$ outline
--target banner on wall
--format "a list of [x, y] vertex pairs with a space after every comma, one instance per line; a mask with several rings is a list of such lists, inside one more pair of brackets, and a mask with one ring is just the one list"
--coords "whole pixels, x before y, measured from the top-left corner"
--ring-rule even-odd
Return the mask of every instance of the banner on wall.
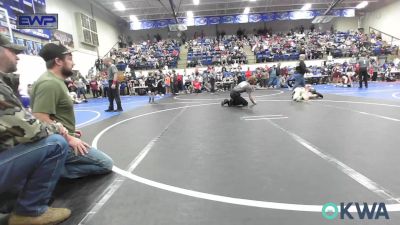
[[314, 17], [314, 13], [311, 11], [293, 11], [295, 12], [290, 12], [289, 15], [290, 20], [309, 19], [313, 19]]
[[289, 13], [291, 12], [276, 12], [278, 13], [274, 13], [274, 20], [279, 20], [277, 21], [286, 20], [290, 20], [290, 18]]
[[8, 11], [8, 16], [9, 14], [10, 19], [16, 20], [17, 19], [17, 15], [22, 14], [46, 13], [46, 4], [45, 0], [4, 0], [0, 1], [0, 6]]
[[249, 16], [247, 15], [236, 15], [235, 18], [234, 23], [238, 24], [241, 23], [248, 23], [249, 21]]
[[5, 9], [8, 13], [10, 20], [11, 27], [14, 32], [22, 33], [27, 35], [32, 36], [43, 39], [49, 40], [51, 37], [51, 31], [42, 29], [17, 29], [16, 26], [17, 15], [22, 14], [46, 13], [46, 0], [0, 0], [0, 7]]
[[215, 16], [211, 17], [206, 17], [207, 21], [207, 24], [210, 25], [215, 25], [220, 24], [221, 19], [222, 18], [218, 16]]
[[14, 32], [22, 33], [27, 35], [36, 37], [42, 39], [50, 40], [51, 38], [51, 32], [50, 30], [38, 29], [19, 29], [13, 28], [14, 30]]
[[262, 22], [268, 22], [273, 21], [275, 20], [275, 16], [274, 13], [264, 13], [263, 15], [262, 13], [261, 19], [262, 17]]
[[263, 22], [262, 21], [262, 15], [260, 14], [250, 14], [248, 17], [248, 21], [251, 23]]
[[155, 25], [157, 28], [163, 28], [168, 27], [169, 23], [169, 21], [167, 20], [158, 20]]
[[14, 37], [14, 43], [23, 46], [25, 46], [25, 49], [23, 53], [26, 55], [38, 55], [44, 44], [36, 42], [30, 40], [26, 40], [21, 38], [18, 38]]
[[207, 18], [205, 17], [196, 17], [194, 20], [194, 25], [197, 26], [207, 25]]
[[67, 46], [71, 48], [74, 48], [73, 35], [62, 31], [57, 30], [53, 30], [52, 36], [51, 39], [53, 41], [57, 41], [62, 44], [62, 45]]
[[221, 19], [221, 24], [231, 24], [235, 23], [235, 16], [222, 16]]
[[[178, 23], [188, 26], [201, 26], [206, 25], [229, 24], [252, 23], [264, 22], [279, 21], [289, 20], [312, 19], [323, 14], [323, 10], [312, 10], [308, 11], [295, 11], [279, 12], [263, 13], [259, 13], [244, 15], [231, 15], [217, 16], [195, 17], [192, 19], [182, 18], [178, 18]], [[130, 25], [130, 29], [133, 30], [151, 29], [160, 28], [164, 28], [171, 24], [175, 24], [175, 20], [146, 20], [144, 21], [139, 21], [135, 23], [131, 22]], [[339, 17], [355, 17], [355, 9], [337, 9], [332, 11], [332, 15]]]

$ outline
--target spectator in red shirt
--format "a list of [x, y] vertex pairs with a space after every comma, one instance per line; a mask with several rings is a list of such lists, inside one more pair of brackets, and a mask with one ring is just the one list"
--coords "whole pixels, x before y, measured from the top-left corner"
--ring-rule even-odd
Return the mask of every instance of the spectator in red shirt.
[[95, 78], [93, 78], [90, 82], [89, 84], [92, 91], [93, 97], [93, 98], [97, 98], [100, 97], [99, 92], [98, 82], [97, 82]]
[[368, 74], [370, 78], [373, 76], [374, 70], [373, 66], [370, 66], [368, 70]]
[[193, 85], [195, 92], [196, 93], [201, 93], [201, 84], [198, 80], [198, 79], [197, 77], [193, 83]]
[[177, 76], [178, 88], [179, 92], [183, 91], [183, 75], [182, 74], [178, 74]]
[[252, 71], [251, 73], [249, 66], [245, 74], [246, 78], [247, 79], [252, 76]]
[[179, 52], [178, 51], [174, 49], [172, 55], [175, 57], [179, 56]]

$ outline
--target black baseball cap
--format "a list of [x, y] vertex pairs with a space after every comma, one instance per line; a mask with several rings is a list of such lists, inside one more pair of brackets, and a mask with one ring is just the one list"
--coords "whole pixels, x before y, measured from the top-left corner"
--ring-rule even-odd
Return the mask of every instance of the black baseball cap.
[[9, 38], [3, 35], [0, 35], [0, 46], [11, 50], [17, 54], [18, 54], [24, 51], [25, 49], [25, 47], [20, 45], [14, 44], [11, 42], [10, 42]]
[[60, 57], [61, 57], [64, 55], [73, 53], [72, 52], [72, 51], [66, 47], [60, 44], [50, 43], [48, 43], [40, 50], [39, 55], [41, 57], [46, 61], [47, 61]]

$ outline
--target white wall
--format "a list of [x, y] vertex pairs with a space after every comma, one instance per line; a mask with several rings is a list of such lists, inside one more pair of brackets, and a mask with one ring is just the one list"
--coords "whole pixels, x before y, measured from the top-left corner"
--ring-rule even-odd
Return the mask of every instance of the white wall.
[[[220, 31], [225, 31], [226, 34], [235, 34], [239, 28], [245, 29], [246, 33], [254, 33], [254, 30], [266, 28], [270, 29], [274, 32], [286, 32], [292, 29], [299, 28], [302, 24], [305, 29], [309, 29], [312, 23], [310, 22], [313, 20], [295, 20], [293, 21], [278, 21], [259, 23], [235, 24], [210, 25], [208, 26], [196, 26], [188, 27], [188, 31], [185, 31], [187, 39], [192, 39], [195, 32], [199, 33], [203, 30], [206, 36], [215, 36], [217, 29]], [[134, 41], [140, 41], [147, 40], [149, 35], [151, 39], [152, 37], [158, 33], [163, 39], [172, 38], [176, 38], [176, 32], [169, 32], [167, 27], [162, 29], [145, 30], [131, 31], [127, 31], [126, 34]], [[334, 19], [331, 23], [323, 24], [319, 24], [315, 25], [315, 28], [324, 31], [330, 29], [332, 25], [338, 30], [342, 31], [353, 30], [357, 29], [358, 18], [354, 17], [355, 18], [338, 18]]]
[[20, 74], [20, 83], [19, 88], [21, 92], [21, 94], [27, 95], [27, 85], [30, 84], [34, 83], [40, 75], [44, 73], [46, 71], [46, 67], [45, 63], [43, 59], [37, 56], [25, 55], [22, 54], [17, 56], [20, 58], [20, 59], [17, 65], [17, 69], [18, 69], [16, 73]]
[[340, 31], [346, 31], [357, 30], [358, 28], [358, 23], [359, 17], [344, 18], [344, 17], [342, 18], [335, 18], [333, 21], [333, 25], [335, 30]]
[[[76, 51], [77, 50], [88, 50], [96, 53], [96, 48], [80, 43], [78, 37], [78, 30], [77, 30], [75, 14], [76, 12], [80, 12], [85, 14], [91, 16], [90, 1], [66, 0], [47, 0], [46, 2], [47, 6], [46, 7], [47, 13], [58, 13], [59, 23], [59, 30], [72, 34], [73, 36]], [[98, 34], [99, 38], [99, 44], [100, 44], [98, 49], [101, 56], [107, 53], [111, 48], [118, 40], [118, 36], [120, 32], [118, 28], [117, 17], [110, 14], [104, 10], [100, 8], [93, 4], [94, 17], [97, 23]]]
[[93, 4], [93, 11], [94, 19], [96, 20], [98, 33], [99, 45], [98, 49], [94, 47], [83, 44], [80, 42], [78, 33], [77, 24], [75, 13], [80, 12], [90, 16], [92, 15], [89, 1], [67, 0], [47, 0], [46, 5], [47, 13], [58, 13], [59, 23], [59, 30], [69, 33], [73, 35], [75, 53], [73, 53], [73, 59], [75, 64], [74, 69], [79, 70], [84, 75], [86, 75], [90, 68], [94, 66], [94, 63], [98, 56], [102, 57], [114, 46], [118, 39], [120, 32], [117, 20], [117, 17], [100, 8]]
[[[76, 25], [75, 12], [81, 12], [87, 15], [91, 16], [90, 1], [68, 0], [47, 0], [47, 13], [58, 13], [59, 22], [58, 29], [73, 35], [74, 46], [73, 59], [75, 64], [74, 69], [80, 71], [83, 75], [87, 74], [90, 68], [94, 66], [95, 61], [97, 58], [97, 49], [80, 43], [77, 27]], [[106, 11], [94, 5], [93, 9], [94, 13], [94, 17], [97, 23], [97, 27], [99, 40], [99, 44], [98, 51], [101, 58], [117, 43], [120, 32], [118, 24], [118, 18], [112, 15]], [[18, 72], [21, 76], [21, 88], [25, 90], [26, 84], [34, 82], [46, 69], [44, 61], [39, 56], [29, 56], [21, 55], [18, 65]]]
[[367, 13], [364, 18], [363, 21], [362, 25], [366, 32], [370, 31], [369, 30], [369, 27], [372, 27], [389, 34], [398, 38], [400, 38], [400, 26], [397, 24], [399, 16], [400, 6], [400, 1], [394, 1], [394, 2], [390, 4], [372, 12]]

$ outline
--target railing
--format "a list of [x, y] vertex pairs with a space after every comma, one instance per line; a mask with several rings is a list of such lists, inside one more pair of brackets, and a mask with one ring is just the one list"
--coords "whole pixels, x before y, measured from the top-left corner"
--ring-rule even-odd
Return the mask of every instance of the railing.
[[115, 46], [119, 44], [119, 41], [115, 43], [110, 49], [101, 59], [103, 59], [108, 56], [110, 52], [114, 49]]
[[396, 45], [396, 46], [400, 46], [400, 38], [395, 37], [391, 35], [381, 31], [375, 28], [371, 27], [369, 27], [369, 33], [373, 32], [377, 34], [380, 34], [382, 38], [382, 40], [388, 42], [386, 43], [390, 43], [391, 46]]

